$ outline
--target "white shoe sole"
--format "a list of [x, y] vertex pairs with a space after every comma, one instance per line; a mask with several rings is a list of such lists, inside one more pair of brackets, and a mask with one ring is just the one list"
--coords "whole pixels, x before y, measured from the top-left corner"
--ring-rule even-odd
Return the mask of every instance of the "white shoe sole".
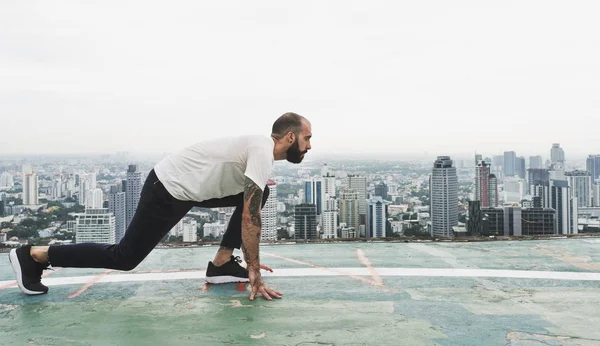
[[233, 276], [218, 276], [214, 277], [206, 277], [205, 279], [207, 283], [216, 284], [228, 283], [243, 282], [249, 282], [249, 279], [246, 278], [246, 279]]
[[12, 249], [9, 254], [9, 260], [11, 264], [13, 271], [15, 275], [18, 286], [23, 292], [29, 295], [37, 295], [46, 293], [47, 292], [41, 291], [32, 291], [25, 288], [22, 281], [22, 274], [20, 265], [17, 254], [16, 253], [16, 249]]

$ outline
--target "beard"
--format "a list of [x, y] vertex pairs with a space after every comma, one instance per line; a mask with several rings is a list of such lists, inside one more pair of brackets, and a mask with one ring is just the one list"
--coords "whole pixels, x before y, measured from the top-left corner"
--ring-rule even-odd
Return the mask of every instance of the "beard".
[[286, 152], [286, 158], [289, 162], [298, 164], [302, 162], [303, 158], [302, 154], [303, 155], [308, 151], [300, 151], [299, 147], [299, 143], [297, 139], [296, 140], [292, 145]]

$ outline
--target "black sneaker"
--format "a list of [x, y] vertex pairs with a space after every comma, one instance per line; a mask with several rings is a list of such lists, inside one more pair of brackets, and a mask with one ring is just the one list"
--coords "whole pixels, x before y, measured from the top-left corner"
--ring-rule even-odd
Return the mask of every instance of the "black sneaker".
[[30, 245], [11, 250], [9, 254], [9, 258], [19, 287], [23, 292], [29, 295], [36, 295], [48, 293], [48, 287], [41, 283], [41, 277], [43, 270], [49, 266], [37, 262], [30, 256]]
[[211, 260], [208, 264], [206, 275], [206, 282], [214, 284], [228, 283], [235, 282], [249, 282], [248, 273], [247, 269], [246, 269], [240, 265], [242, 261], [239, 256], [231, 256], [230, 261], [226, 263], [221, 266], [215, 266]]

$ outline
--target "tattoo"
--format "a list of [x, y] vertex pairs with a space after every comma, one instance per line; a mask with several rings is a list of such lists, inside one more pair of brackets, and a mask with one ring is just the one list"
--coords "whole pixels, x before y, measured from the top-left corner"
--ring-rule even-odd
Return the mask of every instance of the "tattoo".
[[250, 179], [246, 177], [244, 192], [244, 205], [242, 215], [242, 249], [247, 263], [249, 267], [253, 267], [257, 269], [259, 265], [259, 248], [260, 234], [262, 225], [261, 214], [262, 199], [263, 193], [261, 188]]

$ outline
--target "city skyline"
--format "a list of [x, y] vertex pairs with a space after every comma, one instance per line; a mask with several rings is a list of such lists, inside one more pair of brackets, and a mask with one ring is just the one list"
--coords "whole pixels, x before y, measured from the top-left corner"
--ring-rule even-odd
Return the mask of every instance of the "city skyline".
[[171, 152], [204, 138], [252, 133], [269, 134], [273, 120], [288, 110], [307, 116], [313, 124], [313, 153], [396, 154], [456, 155], [475, 151], [489, 153], [513, 150], [522, 155], [546, 155], [552, 143], [559, 142], [568, 156], [593, 154], [587, 147], [600, 126], [599, 108], [600, 50], [600, 23], [594, 18], [600, 7], [596, 2], [563, 3], [543, 1], [520, 3], [444, 2], [424, 3], [356, 2], [313, 2], [213, 3], [181, 2], [164, 7], [162, 3], [126, 1], [118, 4], [24, 3], [0, 3], [0, 17], [5, 29], [0, 32], [0, 106], [4, 131], [0, 137], [0, 154], [112, 152]]

